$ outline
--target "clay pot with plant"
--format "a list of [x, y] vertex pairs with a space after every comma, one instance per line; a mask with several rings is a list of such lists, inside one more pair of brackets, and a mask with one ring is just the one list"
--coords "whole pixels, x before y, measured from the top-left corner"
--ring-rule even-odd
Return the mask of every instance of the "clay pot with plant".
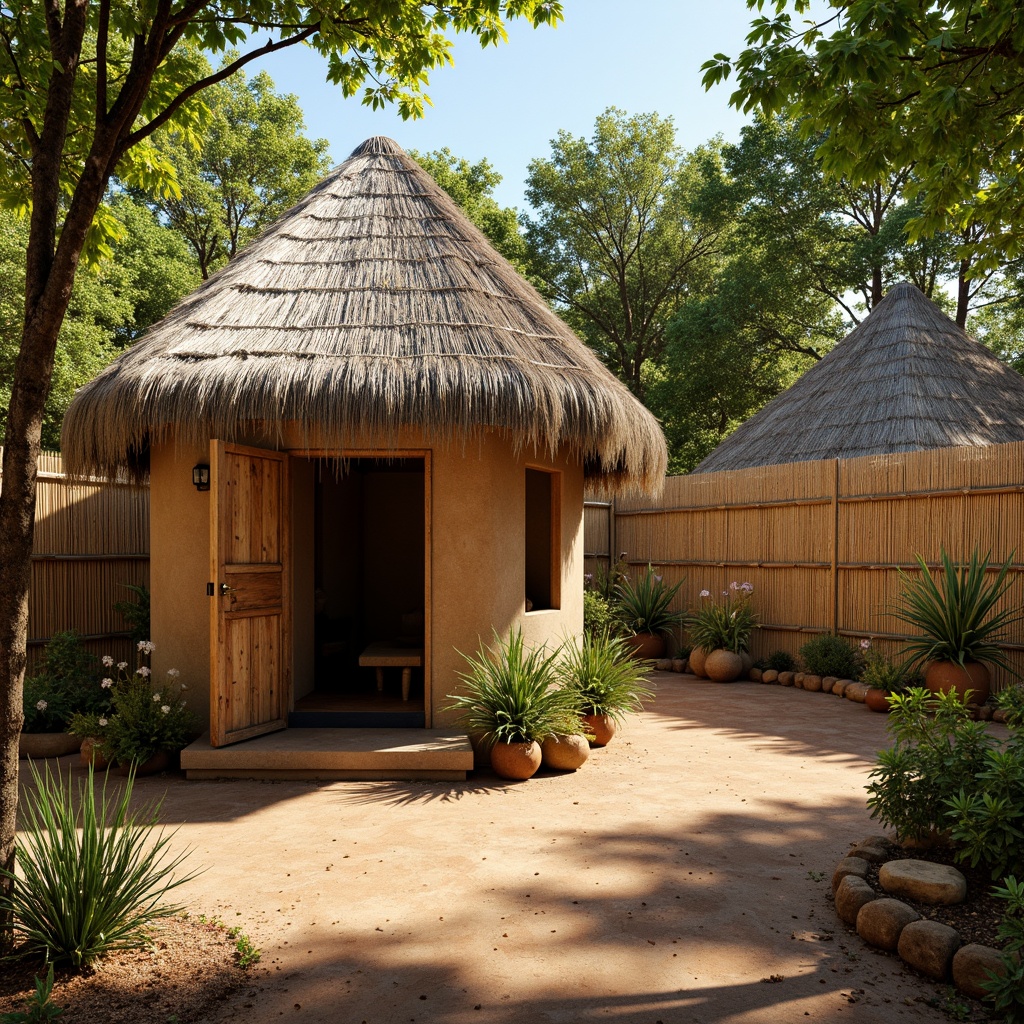
[[521, 631], [516, 630], [503, 639], [495, 632], [495, 641], [490, 649], [482, 645], [475, 656], [463, 654], [468, 670], [457, 674], [462, 681], [461, 693], [449, 695], [450, 704], [444, 709], [456, 712], [459, 724], [478, 737], [482, 748], [489, 752], [491, 767], [500, 777], [512, 780], [527, 780], [535, 774], [542, 762], [541, 743], [550, 736], [580, 734], [579, 705], [574, 695], [557, 684], [555, 668], [561, 649], [550, 653], [544, 645], [527, 651]]
[[644, 683], [651, 669], [649, 665], [634, 658], [624, 638], [612, 637], [606, 633], [593, 637], [584, 636], [582, 643], [568, 643], [559, 670], [559, 677], [564, 688], [573, 695], [583, 719], [583, 731], [592, 737], [592, 745], [602, 747], [608, 744], [627, 715], [642, 711], [643, 701], [653, 698], [653, 693]]
[[905, 693], [911, 686], [920, 685], [918, 674], [908, 670], [906, 664], [896, 664], [879, 651], [871, 649], [870, 641], [866, 640], [861, 642], [861, 649], [866, 652], [859, 680], [868, 686], [864, 702], [867, 707], [874, 712], [887, 713], [892, 709], [891, 698], [895, 695]]
[[963, 700], [981, 704], [989, 697], [990, 675], [986, 662], [1013, 672], [999, 643], [1006, 641], [1008, 628], [1024, 620], [1020, 608], [1006, 607], [999, 611], [994, 610], [1016, 581], [1010, 575], [1014, 553], [997, 569], [994, 579], [986, 581], [991, 551], [981, 557], [976, 547], [968, 562], [954, 563], [943, 547], [940, 551], [941, 569], [934, 574], [920, 555], [914, 555], [921, 572], [916, 578], [900, 571], [902, 587], [895, 616], [918, 631], [903, 647], [907, 665], [924, 667], [924, 685], [935, 694], [955, 690]]
[[[757, 625], [757, 618], [751, 606], [752, 584], [733, 582], [723, 594], [724, 602], [712, 601], [710, 592], [705, 589], [700, 592], [701, 605], [687, 620], [688, 635], [693, 647], [705, 653], [702, 665], [698, 665], [704, 675], [717, 682], [730, 682], [740, 678], [744, 671], [744, 658], [752, 631]], [[693, 656], [691, 652], [691, 667], [693, 667]]]
[[647, 660], [658, 659], [664, 655], [666, 648], [666, 635], [682, 621], [683, 615], [670, 609], [671, 603], [684, 580], [670, 586], [648, 565], [645, 571], [639, 573], [635, 582], [626, 577], [620, 580], [616, 588], [618, 618], [630, 634], [626, 639], [627, 648], [632, 651], [634, 657]]

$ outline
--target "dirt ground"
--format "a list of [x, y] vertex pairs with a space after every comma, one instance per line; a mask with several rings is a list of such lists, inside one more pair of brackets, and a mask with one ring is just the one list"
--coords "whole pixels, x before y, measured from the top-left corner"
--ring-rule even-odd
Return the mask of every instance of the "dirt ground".
[[833, 696], [749, 683], [723, 685], [659, 672], [656, 701], [574, 775], [542, 774], [525, 783], [507, 783], [479, 771], [465, 783], [307, 782], [191, 782], [168, 777], [138, 781], [143, 798], [167, 791], [161, 819], [180, 828], [174, 843], [193, 847], [191, 863], [207, 869], [181, 892], [193, 910], [242, 927], [264, 954], [261, 964], [210, 1020], [348, 1024], [613, 1021], [634, 1024], [725, 1022], [757, 1024], [813, 1019], [864, 1024], [950, 1020], [941, 1007], [952, 991], [923, 981], [890, 956], [870, 951], [834, 917], [828, 880], [849, 844], [879, 830], [865, 809], [863, 788], [875, 751], [886, 744], [885, 717]]

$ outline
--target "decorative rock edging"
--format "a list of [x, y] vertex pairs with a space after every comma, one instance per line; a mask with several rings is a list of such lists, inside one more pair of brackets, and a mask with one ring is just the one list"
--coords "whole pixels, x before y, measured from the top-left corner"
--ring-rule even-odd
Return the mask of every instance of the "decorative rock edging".
[[[988, 977], [988, 971], [1000, 972], [1003, 968], [1000, 950], [973, 942], [964, 946], [957, 930], [942, 923], [921, 918], [917, 911], [901, 900], [888, 896], [879, 896], [866, 880], [871, 864], [881, 864], [880, 876], [887, 875], [883, 885], [887, 892], [896, 890], [917, 898], [919, 902], [959, 903], [967, 893], [965, 882], [959, 900], [952, 898], [954, 889], [960, 890], [954, 876], [964, 877], [955, 869], [937, 865], [928, 865], [934, 872], [916, 866], [922, 862], [904, 861], [891, 857], [889, 840], [883, 836], [868, 836], [837, 864], [832, 877], [832, 887], [836, 912], [842, 921], [855, 929], [860, 937], [870, 945], [896, 954], [909, 966], [932, 981], [951, 982], [962, 994], [980, 1000], [987, 994], [981, 985]], [[930, 878], [944, 875], [948, 888], [935, 889], [936, 899], [922, 899], [937, 883]]]

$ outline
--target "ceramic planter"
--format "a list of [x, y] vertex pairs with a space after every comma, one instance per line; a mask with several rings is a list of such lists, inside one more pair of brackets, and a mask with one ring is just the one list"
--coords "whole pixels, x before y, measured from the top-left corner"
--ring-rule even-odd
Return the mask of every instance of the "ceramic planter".
[[706, 676], [705, 665], [707, 654], [701, 647], [696, 647], [691, 650], [689, 657], [689, 670], [692, 674], [702, 678]]
[[664, 637], [659, 634], [647, 633], [638, 633], [624, 639], [624, 644], [634, 658], [644, 660], [654, 660], [662, 657], [665, 653], [666, 645]]
[[37, 759], [58, 757], [77, 752], [82, 742], [79, 738], [68, 733], [21, 733], [19, 737], [19, 757]]
[[595, 737], [590, 745], [601, 747], [606, 746], [616, 734], [617, 728], [616, 722], [609, 715], [583, 715], [584, 730]]
[[[159, 750], [146, 761], [138, 764], [135, 772], [136, 776], [154, 775], [167, 770], [171, 767], [171, 753], [165, 750]], [[117, 773], [122, 776], [128, 776], [131, 765], [118, 765]]]
[[873, 711], [887, 714], [890, 709], [889, 704], [889, 695], [888, 691], [875, 688], [870, 688], [866, 691], [864, 702], [867, 707]]
[[925, 686], [934, 693], [943, 693], [954, 689], [962, 700], [967, 701], [967, 691], [971, 691], [970, 698], [971, 703], [984, 704], [990, 693], [990, 674], [988, 668], [981, 662], [967, 661], [963, 667], [953, 661], [936, 661], [930, 663], [925, 674]]
[[725, 649], [718, 649], [707, 655], [704, 665], [704, 670], [709, 679], [718, 682], [732, 682], [739, 678], [743, 670], [743, 661], [739, 654]]
[[586, 737], [582, 735], [557, 735], [548, 737], [541, 746], [542, 762], [546, 767], [558, 770], [575, 770], [582, 766], [589, 757], [590, 747]]
[[535, 741], [510, 743], [502, 742], [495, 743], [491, 749], [490, 756], [492, 768], [500, 777], [511, 780], [525, 780], [531, 778], [540, 767], [542, 759], [541, 748]]
[[80, 759], [83, 767], [88, 767], [91, 763], [96, 771], [104, 770], [108, 766], [108, 762], [102, 753], [103, 739], [98, 737], [87, 737], [82, 740], [80, 748]]

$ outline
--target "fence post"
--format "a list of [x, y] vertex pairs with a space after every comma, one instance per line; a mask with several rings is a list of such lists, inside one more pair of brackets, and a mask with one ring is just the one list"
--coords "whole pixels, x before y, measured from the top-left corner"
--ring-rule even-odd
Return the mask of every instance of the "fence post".
[[608, 559], [609, 559], [608, 572], [610, 577], [617, 562], [617, 553], [616, 518], [615, 497], [611, 496], [609, 500], [608, 511], [609, 520], [608, 523], [608, 539], [609, 550]]
[[833, 516], [832, 545], [832, 603], [831, 630], [834, 635], [838, 635], [839, 587], [838, 568], [839, 526], [839, 508], [840, 468], [841, 460], [837, 458], [834, 462], [834, 471], [832, 505]]

